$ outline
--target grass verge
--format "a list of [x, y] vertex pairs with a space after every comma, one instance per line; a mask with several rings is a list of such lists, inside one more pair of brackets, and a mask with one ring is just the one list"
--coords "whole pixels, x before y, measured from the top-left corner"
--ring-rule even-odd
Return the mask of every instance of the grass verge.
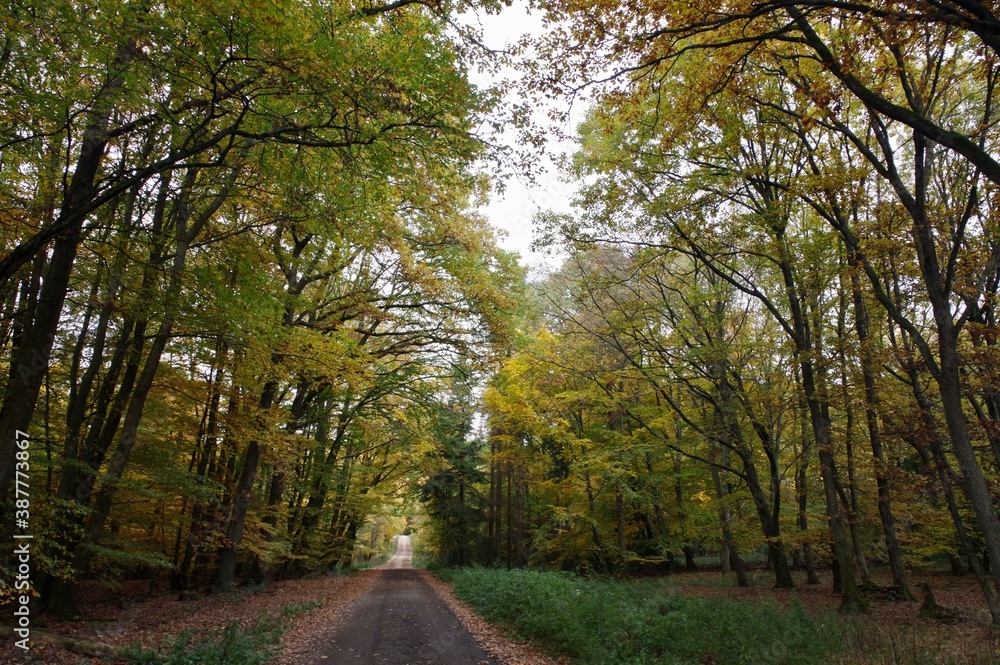
[[465, 569], [438, 572], [439, 576], [454, 584], [456, 595], [472, 605], [486, 619], [508, 627], [520, 639], [531, 639], [550, 650], [573, 657], [581, 665], [681, 665], [766, 663], [776, 665], [803, 665], [828, 662], [840, 639], [840, 625], [834, 618], [819, 624], [796, 603], [781, 608], [773, 604], [754, 604], [722, 598], [687, 598], [666, 592], [654, 583], [592, 581], [566, 574], [523, 570]]
[[131, 647], [124, 651], [124, 657], [137, 665], [266, 665], [275, 657], [282, 633], [289, 627], [291, 617], [319, 606], [321, 602], [312, 602], [285, 606], [278, 615], [263, 615], [250, 625], [245, 625], [238, 621], [233, 621], [221, 630], [204, 633], [185, 633], [165, 640], [160, 646], [152, 648]]

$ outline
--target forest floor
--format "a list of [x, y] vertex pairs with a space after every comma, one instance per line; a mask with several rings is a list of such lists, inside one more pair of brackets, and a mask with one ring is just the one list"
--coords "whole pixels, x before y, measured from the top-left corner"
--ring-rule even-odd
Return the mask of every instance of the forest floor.
[[[453, 596], [449, 586], [433, 577], [428, 571], [411, 569], [408, 538], [400, 553], [379, 569], [362, 571], [348, 577], [323, 577], [287, 581], [181, 601], [176, 592], [167, 593], [146, 582], [128, 582], [112, 590], [94, 583], [85, 584], [79, 605], [84, 615], [75, 621], [61, 621], [42, 615], [33, 624], [33, 647], [28, 653], [13, 648], [10, 632], [1, 629], [0, 664], [35, 663], [41, 665], [120, 665], [136, 662], [129, 658], [102, 656], [97, 651], [112, 653], [129, 647], [156, 648], [178, 636], [218, 634], [234, 622], [249, 629], [264, 616], [277, 617], [288, 607], [305, 607], [291, 622], [270, 665], [300, 665], [308, 663], [372, 665], [379, 664], [416, 665], [420, 663], [439, 665], [558, 665], [561, 661], [545, 656], [532, 647], [510, 640], [502, 631], [479, 619], [471, 609]], [[225, 663], [243, 664], [239, 657], [230, 657]]]
[[[912, 589], [918, 600], [910, 602], [894, 600], [876, 591], [865, 594], [871, 606], [870, 614], [846, 618], [844, 652], [839, 662], [847, 664], [897, 664], [1000, 665], [1000, 630], [993, 629], [981, 590], [972, 575], [955, 576], [943, 571], [914, 571], [909, 578]], [[667, 588], [686, 596], [724, 596], [751, 602], [774, 602], [781, 605], [797, 600], [812, 616], [835, 615], [840, 603], [839, 595], [832, 593], [830, 571], [820, 572], [820, 584], [807, 585], [804, 571], [793, 573], [797, 587], [793, 589], [773, 589], [773, 575], [765, 570], [753, 570], [748, 573], [751, 585], [745, 588], [736, 587], [732, 576], [723, 577], [717, 569], [682, 573], [661, 578]], [[920, 617], [919, 613], [923, 596], [918, 585], [929, 582], [938, 603], [952, 615], [948, 622]], [[888, 571], [872, 570], [872, 587], [888, 587], [892, 583]]]
[[[296, 616], [281, 641], [281, 649], [273, 665], [299, 664], [318, 651], [336, 628], [391, 571], [372, 570], [347, 577], [326, 577], [287, 581], [184, 601], [145, 582], [128, 582], [114, 589], [87, 584], [82, 600], [83, 616], [79, 621], [58, 621], [40, 616], [33, 628], [74, 640], [117, 648], [138, 644], [149, 647], [164, 643], [165, 637], [218, 630], [236, 620], [248, 626], [265, 614], [278, 614], [284, 607], [312, 603], [321, 605]], [[945, 573], [917, 572], [911, 576], [913, 586], [929, 581], [940, 605], [952, 611], [954, 619], [949, 623], [918, 617], [920, 603], [872, 598], [872, 614], [848, 620], [841, 663], [993, 665], [1000, 663], [1000, 632], [991, 628], [980, 590], [971, 576], [954, 577]], [[828, 571], [819, 585], [808, 585], [796, 575], [797, 589], [773, 590], [770, 575], [762, 570], [751, 571], [751, 587], [740, 589], [715, 569], [660, 577], [665, 589], [688, 596], [720, 595], [755, 602], [787, 603], [797, 599], [813, 616], [829, 616], [835, 613], [840, 599], [830, 591]], [[546, 657], [530, 647], [506, 639], [504, 631], [485, 623], [450, 593], [450, 587], [424, 571], [411, 572], [421, 585], [429, 585], [472, 633], [478, 643], [498, 661], [505, 664], [548, 665], [563, 661]], [[12, 653], [10, 635], [5, 633], [0, 650], [0, 663], [43, 663], [47, 665], [107, 664], [110, 660], [86, 655], [40, 640], [29, 654]], [[872, 574], [876, 585], [888, 585], [888, 579], [878, 572]]]
[[[311, 633], [336, 624], [339, 617], [375, 583], [375, 571], [366, 571], [353, 576], [327, 577], [284, 581], [263, 586], [243, 588], [230, 593], [206, 595], [190, 600], [179, 601], [177, 592], [168, 593], [146, 582], [126, 582], [112, 589], [93, 583], [84, 584], [80, 598], [81, 618], [75, 621], [62, 621], [42, 615], [32, 624], [33, 647], [29, 653], [9, 653], [10, 639], [0, 649], [0, 663], [43, 663], [47, 665], [88, 665], [109, 662], [101, 657], [82, 656], [94, 644], [121, 650], [131, 646], [151, 648], [162, 644], [167, 638], [184, 634], [203, 634], [220, 630], [236, 620], [249, 627], [263, 615], [280, 613], [284, 607], [305, 603], [323, 603], [321, 607], [300, 614], [284, 638], [285, 643], [304, 639]], [[48, 635], [59, 636], [60, 645], [53, 644]], [[72, 640], [73, 644], [65, 645], [62, 638]], [[119, 659], [115, 663], [125, 663], [130, 661]], [[43, 630], [46, 636], [36, 635]]]

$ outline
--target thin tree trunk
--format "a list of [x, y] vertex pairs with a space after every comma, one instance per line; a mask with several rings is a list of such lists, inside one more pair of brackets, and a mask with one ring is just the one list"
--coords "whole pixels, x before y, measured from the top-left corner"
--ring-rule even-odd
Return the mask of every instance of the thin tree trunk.
[[[860, 514], [858, 509], [853, 437], [854, 423], [853, 410], [849, 400], [845, 406], [846, 419], [845, 446], [848, 478], [847, 497], [842, 497], [843, 503], [849, 507], [849, 523], [852, 546], [856, 568], [862, 584], [870, 585], [870, 576], [863, 548], [859, 527]], [[846, 388], [846, 375], [844, 379]]]
[[[208, 478], [212, 475], [218, 441], [218, 418], [221, 401], [221, 381], [228, 345], [220, 338], [216, 343], [214, 362], [215, 366], [209, 388], [210, 392], [209, 400], [206, 410], [206, 423], [203, 440], [203, 445], [196, 472], [197, 478]], [[196, 502], [192, 509], [188, 537], [185, 544], [183, 557], [172, 578], [173, 582], [172, 587], [181, 591], [189, 589], [191, 567], [205, 529], [204, 519], [205, 507], [202, 502]]]
[[[812, 445], [808, 407], [803, 391], [799, 390], [797, 402], [796, 417], [799, 424], [801, 435], [801, 447], [796, 457], [795, 484], [795, 491], [797, 510], [796, 524], [801, 534], [808, 531], [808, 470], [811, 459]], [[807, 576], [807, 584], [812, 585], [819, 584], [820, 580], [816, 572], [811, 544], [807, 541], [802, 544], [803, 561]], [[796, 385], [801, 386], [801, 372], [799, 366], [795, 364], [793, 372]]]
[[[719, 508], [719, 515], [723, 539], [723, 571], [727, 572], [727, 567], [731, 568], [736, 574], [738, 586], [743, 587], [749, 586], [745, 565], [738, 553], [730, 525], [730, 510], [725, 501], [729, 493], [727, 488], [721, 476], [722, 472], [716, 465], [709, 465], [717, 497], [723, 505]], [[721, 465], [726, 465], [729, 461], [725, 458], [726, 450], [722, 445], [717, 447]]]
[[[264, 542], [272, 542], [278, 534], [281, 508], [285, 491], [286, 479], [286, 473], [280, 461], [275, 464], [270, 481], [268, 494], [267, 505], [263, 520], [265, 527], [263, 538]], [[295, 432], [310, 400], [310, 388], [311, 384], [306, 378], [301, 378], [296, 388], [296, 392], [289, 413], [289, 418], [285, 426], [286, 433], [290, 436]], [[260, 555], [254, 557], [249, 577], [257, 582], [263, 582], [268, 574], [266, 562], [261, 561]]]
[[616, 492], [616, 528], [617, 542], [621, 564], [620, 565], [620, 572], [623, 577], [627, 578], [629, 574], [628, 563], [628, 550], [626, 524], [626, 509], [624, 495], [623, 491], [619, 488]]
[[891, 492], [878, 418], [878, 400], [875, 381], [875, 364], [872, 354], [868, 313], [857, 274], [858, 264], [854, 251], [849, 248], [848, 255], [856, 332], [860, 343], [859, 358], [864, 386], [866, 423], [868, 428], [869, 440], [874, 459], [879, 512], [893, 583], [908, 601], [916, 599], [908, 583], [904, 565], [903, 554], [896, 533], [895, 522], [891, 504]]
[[860, 594], [852, 565], [852, 555], [847, 540], [838, 493], [839, 482], [829, 419], [818, 383], [812, 355], [818, 349], [813, 337], [815, 331], [811, 330], [801, 305], [801, 301], [783, 232], [778, 232], [776, 236], [780, 252], [779, 266], [782, 273], [792, 320], [792, 329], [796, 350], [796, 359], [799, 366], [801, 383], [813, 431], [813, 437], [817, 447], [824, 489], [827, 517], [830, 528], [836, 572], [840, 582], [841, 600], [841, 611], [847, 613], [866, 611], [867, 605]]
[[[694, 555], [694, 551], [689, 541], [689, 530], [687, 514], [684, 509], [683, 492], [681, 481], [681, 463], [679, 455], [673, 455], [674, 473], [674, 485], [677, 517], [683, 531], [683, 542], [682, 549], [685, 559], [685, 569], [689, 571], [694, 571], [698, 569]], [[678, 425], [677, 437], [680, 438], [680, 430]]]
[[526, 567], [528, 563], [526, 511], [527, 501], [527, 485], [525, 468], [523, 463], [519, 463], [517, 470], [517, 484], [516, 488], [517, 502], [517, 542], [516, 547], [517, 561], [517, 565], [520, 569]]

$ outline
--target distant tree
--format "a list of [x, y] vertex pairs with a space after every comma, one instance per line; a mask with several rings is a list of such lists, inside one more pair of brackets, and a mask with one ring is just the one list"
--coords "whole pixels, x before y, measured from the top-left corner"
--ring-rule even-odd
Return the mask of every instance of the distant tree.
[[473, 410], [467, 386], [461, 386], [432, 408], [429, 418], [430, 449], [424, 454], [428, 476], [419, 484], [420, 497], [437, 528], [438, 549], [447, 565], [465, 566], [474, 563], [479, 553], [485, 521], [485, 502], [480, 489], [487, 477], [483, 470], [483, 441], [473, 434]]

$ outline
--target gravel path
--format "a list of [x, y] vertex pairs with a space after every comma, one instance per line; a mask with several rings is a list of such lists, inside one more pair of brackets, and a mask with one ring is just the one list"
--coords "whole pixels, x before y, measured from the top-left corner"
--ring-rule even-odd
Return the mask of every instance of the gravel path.
[[352, 609], [338, 626], [315, 641], [311, 658], [301, 662], [316, 665], [501, 665], [499, 661], [482, 649], [457, 617], [425, 578], [426, 573], [410, 568], [410, 544], [408, 536], [398, 536], [397, 554], [377, 571], [378, 578], [368, 592], [356, 601]]

